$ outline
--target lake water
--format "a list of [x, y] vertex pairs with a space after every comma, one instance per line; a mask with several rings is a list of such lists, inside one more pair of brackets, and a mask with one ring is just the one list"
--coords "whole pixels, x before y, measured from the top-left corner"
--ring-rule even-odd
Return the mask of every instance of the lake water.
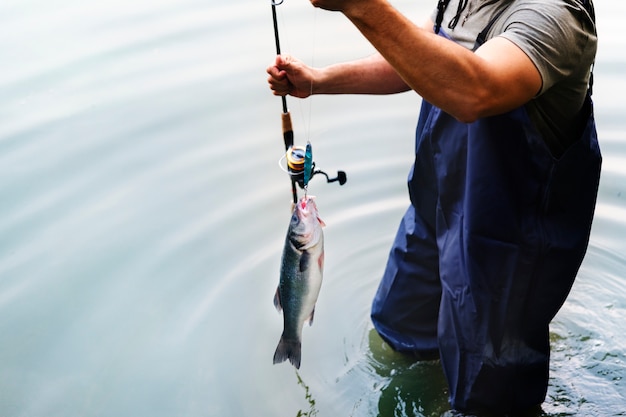
[[[0, 6], [0, 388], [1, 417], [190, 416], [441, 416], [448, 410], [446, 386], [438, 363], [416, 363], [389, 350], [373, 332], [368, 313], [398, 222], [408, 202], [405, 181], [412, 159], [414, 126], [420, 101], [414, 93], [388, 97], [314, 97], [308, 101], [289, 99], [297, 143], [312, 142], [317, 166], [332, 174], [345, 169], [349, 181], [343, 188], [317, 177], [309, 185], [327, 225], [325, 279], [316, 309], [315, 324], [304, 329], [302, 367], [298, 373], [289, 364], [272, 365], [272, 358], [283, 324], [272, 303], [291, 198], [289, 182], [277, 164], [283, 150], [280, 128], [281, 101], [269, 93], [264, 70], [275, 54], [269, 1], [150, 0], [91, 2], [72, 0], [3, 0]], [[604, 163], [598, 205], [589, 250], [572, 293], [551, 327], [552, 352], [551, 381], [543, 411], [546, 416], [625, 416], [626, 387], [626, 120], [624, 116], [626, 41], [621, 30], [626, 2], [597, 0], [601, 42], [597, 60], [595, 98]], [[283, 50], [316, 65], [365, 56], [373, 51], [343, 16], [312, 9], [307, 1], [287, 0], [278, 9]], [[394, 3], [413, 18], [425, 19], [435, 1]]]

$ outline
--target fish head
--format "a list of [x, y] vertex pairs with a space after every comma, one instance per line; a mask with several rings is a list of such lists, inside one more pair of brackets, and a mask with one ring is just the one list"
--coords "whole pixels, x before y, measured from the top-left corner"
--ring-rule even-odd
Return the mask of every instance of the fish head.
[[294, 215], [298, 220], [299, 222], [310, 223], [318, 223], [322, 226], [325, 226], [325, 223], [320, 219], [317, 206], [315, 202], [315, 196], [303, 196], [297, 204], [294, 210]]
[[308, 196], [302, 198], [294, 207], [288, 232], [288, 237], [295, 247], [300, 250], [306, 249], [314, 246], [323, 239], [322, 226], [326, 225], [319, 217], [317, 207], [314, 201], [314, 197]]

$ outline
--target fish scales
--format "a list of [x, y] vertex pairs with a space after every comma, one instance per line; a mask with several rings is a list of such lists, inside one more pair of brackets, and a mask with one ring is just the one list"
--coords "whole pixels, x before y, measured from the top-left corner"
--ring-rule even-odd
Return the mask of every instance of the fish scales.
[[324, 223], [319, 217], [317, 207], [312, 197], [305, 196], [295, 205], [287, 233], [281, 263], [280, 280], [274, 299], [274, 303], [278, 311], [282, 311], [284, 324], [283, 332], [273, 359], [274, 364], [289, 360], [292, 365], [299, 369], [301, 361], [301, 337], [303, 325], [306, 321], [311, 325], [313, 321], [315, 306], [321, 286], [322, 280], [324, 259], [323, 236], [322, 227]]

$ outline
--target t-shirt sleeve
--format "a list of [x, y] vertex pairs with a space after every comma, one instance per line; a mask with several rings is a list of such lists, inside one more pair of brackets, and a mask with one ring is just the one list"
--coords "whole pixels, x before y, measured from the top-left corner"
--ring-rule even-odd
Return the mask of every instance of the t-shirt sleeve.
[[[569, 76], [590, 56], [595, 55], [595, 35], [593, 27], [588, 21], [588, 17], [585, 11], [576, 1], [568, 2], [525, 2], [524, 6], [514, 9], [504, 22], [504, 31], [498, 35], [511, 41], [524, 51], [538, 69], [542, 79], [542, 87], [538, 95], [543, 93], [557, 82]], [[589, 50], [588, 46], [593, 46], [593, 51]]]

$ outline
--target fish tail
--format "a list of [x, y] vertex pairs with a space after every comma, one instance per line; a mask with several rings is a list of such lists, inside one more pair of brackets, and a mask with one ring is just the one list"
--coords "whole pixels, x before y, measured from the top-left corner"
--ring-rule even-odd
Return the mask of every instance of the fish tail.
[[274, 355], [273, 362], [275, 364], [280, 363], [288, 359], [293, 366], [297, 369], [301, 368], [300, 367], [301, 359], [301, 344], [300, 340], [294, 339], [287, 339], [282, 335]]

